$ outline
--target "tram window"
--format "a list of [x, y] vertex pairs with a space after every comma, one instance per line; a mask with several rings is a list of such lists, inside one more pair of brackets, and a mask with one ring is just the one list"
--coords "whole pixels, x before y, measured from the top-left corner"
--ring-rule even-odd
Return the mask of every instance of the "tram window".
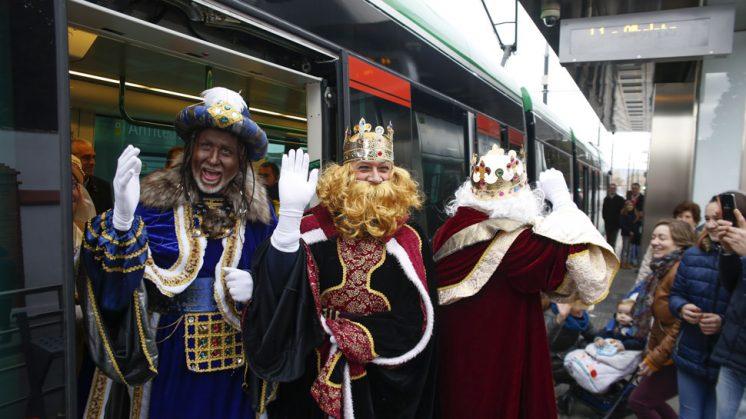
[[414, 145], [411, 124], [411, 110], [405, 106], [399, 105], [358, 90], [350, 89], [350, 115], [351, 119], [349, 129], [358, 124], [360, 118], [365, 117], [367, 122], [374, 126], [378, 125], [385, 126], [392, 123], [394, 131], [394, 154], [397, 165], [412, 171], [417, 181], [421, 183], [421, 178], [418, 174], [419, 165], [415, 165], [414, 157]]
[[485, 154], [491, 149], [493, 145], [501, 146], [501, 142], [499, 138], [495, 138], [484, 133], [478, 132], [477, 135], [477, 152], [480, 156]]
[[590, 181], [589, 170], [587, 166], [583, 164], [579, 164], [579, 171], [578, 175], [579, 179], [578, 184], [578, 196], [579, 202], [576, 203], [581, 210], [587, 214], [589, 214], [590, 210], [590, 198], [589, 194], [590, 190]]
[[546, 166], [547, 169], [552, 168], [559, 170], [563, 173], [566, 183], [572, 184], [572, 160], [570, 155], [562, 152], [548, 145], [544, 145], [543, 149]]
[[463, 182], [466, 174], [465, 161], [465, 142], [463, 126], [464, 120], [461, 124], [434, 116], [419, 112], [415, 112], [416, 127], [421, 147], [424, 183], [423, 184], [423, 191], [426, 197], [425, 208], [428, 232], [431, 236], [435, 231], [447, 218], [444, 211], [445, 206], [452, 197], [454, 192]]
[[[241, 92], [248, 105], [252, 107], [252, 118], [266, 131], [270, 144], [267, 160], [278, 161], [283, 152], [291, 148], [306, 148], [307, 141], [306, 110], [306, 94], [304, 88], [273, 81], [267, 77], [261, 79], [232, 72], [219, 68], [210, 68], [208, 63], [201, 63], [164, 54], [154, 49], [123, 44], [115, 40], [91, 33], [94, 40], [84, 56], [71, 61], [71, 103], [72, 129], [74, 136], [93, 142], [96, 153], [95, 175], [108, 183], [113, 179], [119, 154], [129, 143], [140, 148], [143, 165], [142, 176], [165, 166], [167, 153], [172, 147], [183, 146], [183, 141], [176, 135], [173, 125], [174, 116], [183, 108], [200, 100], [199, 93], [211, 86], [222, 86]], [[164, 89], [155, 94], [144, 88], [129, 86], [124, 93], [124, 113], [119, 106], [119, 88], [118, 83], [120, 71], [126, 73], [126, 81], [150, 88]], [[212, 77], [205, 76], [208, 69]], [[71, 40], [71, 52], [75, 42]]]

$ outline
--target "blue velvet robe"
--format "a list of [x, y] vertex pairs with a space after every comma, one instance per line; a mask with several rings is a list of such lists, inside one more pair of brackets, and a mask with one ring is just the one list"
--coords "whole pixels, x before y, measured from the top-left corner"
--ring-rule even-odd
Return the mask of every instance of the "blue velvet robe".
[[[115, 230], [111, 222], [111, 211], [94, 218], [87, 229], [83, 253], [83, 261], [104, 321], [110, 326], [116, 323], [118, 315], [131, 304], [133, 291], [137, 289], [143, 280], [144, 268], [148, 253], [143, 247], [148, 246], [155, 264], [162, 268], [171, 267], [179, 258], [179, 247], [174, 221], [174, 211], [157, 209], [139, 206], [131, 230], [124, 233]], [[185, 355], [185, 321], [179, 321], [179, 314], [165, 314], [160, 316], [156, 337], [158, 352], [158, 372], [150, 387], [149, 418], [167, 417], [196, 418], [216, 417], [223, 418], [239, 418], [254, 417], [254, 412], [250, 398], [242, 389], [244, 378], [244, 367], [219, 371], [198, 373], [188, 370]], [[243, 244], [237, 268], [249, 270], [255, 248], [271, 234], [276, 224], [274, 214], [269, 225], [256, 222], [246, 225]], [[208, 239], [201, 268], [197, 277], [213, 277], [223, 250], [221, 239]], [[158, 292], [157, 287], [151, 286], [149, 292]]]

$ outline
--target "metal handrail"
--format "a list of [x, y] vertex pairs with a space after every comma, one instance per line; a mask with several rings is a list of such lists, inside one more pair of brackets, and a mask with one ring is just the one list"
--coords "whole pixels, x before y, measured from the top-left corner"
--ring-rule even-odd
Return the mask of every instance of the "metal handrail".
[[34, 294], [55, 291], [61, 291], [62, 287], [62, 284], [54, 284], [56, 285], [38, 286], [40, 287], [24, 288], [5, 291], [0, 292], [0, 298], [8, 296], [22, 295], [23, 296], [30, 294]]

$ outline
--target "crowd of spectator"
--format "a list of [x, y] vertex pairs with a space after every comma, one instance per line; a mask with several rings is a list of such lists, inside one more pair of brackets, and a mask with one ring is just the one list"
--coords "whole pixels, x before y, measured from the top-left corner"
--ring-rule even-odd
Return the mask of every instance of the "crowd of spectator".
[[[613, 247], [621, 230], [622, 238], [621, 260], [624, 268], [639, 268], [637, 278], [628, 296], [617, 302], [614, 328], [596, 332], [590, 326], [579, 334], [576, 330], [586, 312], [581, 309], [548, 304], [547, 325], [551, 345], [561, 333], [577, 340], [562, 347], [552, 347], [553, 352], [562, 356], [573, 348], [589, 344], [591, 338], [600, 346], [611, 343], [618, 351], [641, 350], [641, 361], [634, 373], [634, 388], [626, 401], [626, 406], [640, 418], [677, 418], [728, 419], [746, 416], [746, 292], [744, 264], [746, 253], [746, 222], [741, 212], [746, 210], [746, 195], [738, 192], [727, 192], [713, 197], [704, 208], [704, 223], [700, 224], [702, 214], [698, 205], [692, 202], [682, 202], [672, 210], [673, 218], [657, 221], [652, 232], [650, 245], [639, 263], [634, 248], [640, 241], [644, 198], [637, 185], [633, 185], [625, 199], [616, 194], [616, 185], [611, 184], [603, 205], [606, 238]], [[733, 196], [735, 210], [729, 216], [720, 201], [723, 195]], [[679, 399], [678, 413], [669, 403], [677, 394]], [[556, 382], [567, 382], [567, 376], [557, 371]]]

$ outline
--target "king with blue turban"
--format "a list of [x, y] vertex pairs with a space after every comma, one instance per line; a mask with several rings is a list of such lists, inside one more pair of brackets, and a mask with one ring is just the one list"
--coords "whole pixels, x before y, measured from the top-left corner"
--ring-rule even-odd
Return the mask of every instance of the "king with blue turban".
[[[114, 208], [93, 218], [86, 224], [81, 256], [83, 271], [78, 280], [90, 357], [96, 366], [84, 412], [85, 417], [136, 417], [225, 418], [252, 417], [269, 396], [261, 389], [266, 385], [247, 370], [242, 344], [240, 311], [254, 290], [249, 268], [254, 249], [272, 233], [276, 220], [264, 186], [256, 182], [251, 162], [263, 157], [267, 149], [267, 136], [250, 117], [248, 106], [237, 92], [218, 87], [203, 92], [203, 102], [185, 108], [176, 116], [175, 129], [186, 145], [182, 163], [153, 173], [140, 181], [141, 162], [138, 149], [130, 145], [120, 155], [113, 184], [115, 199]], [[244, 385], [255, 386], [253, 399], [243, 391]]]

